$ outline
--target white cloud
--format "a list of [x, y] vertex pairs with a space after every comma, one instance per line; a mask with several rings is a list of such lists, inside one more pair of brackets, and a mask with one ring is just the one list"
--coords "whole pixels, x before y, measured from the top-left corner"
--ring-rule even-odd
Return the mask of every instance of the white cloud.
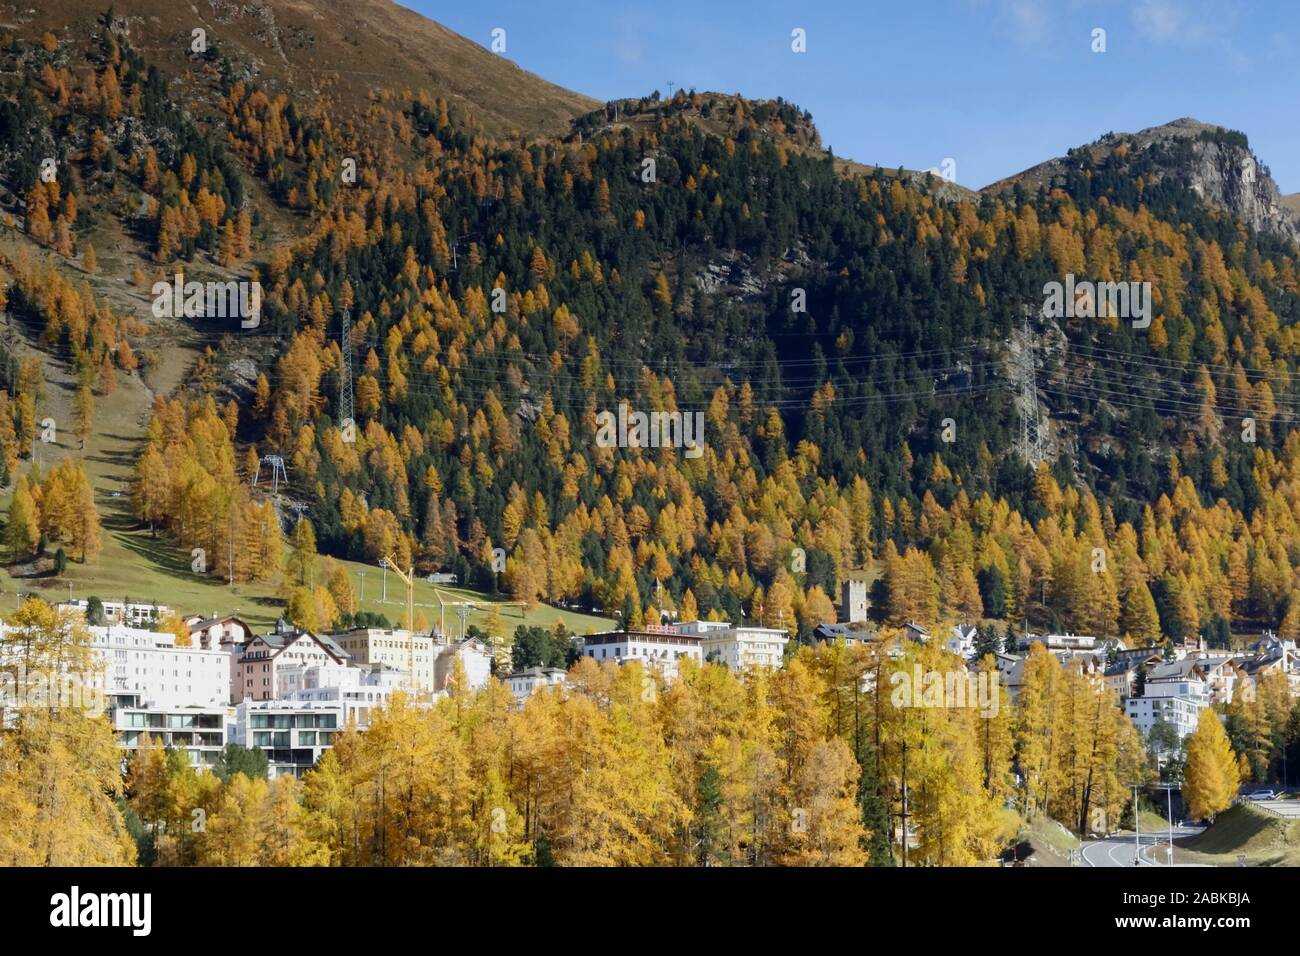
[[1047, 13], [1041, 0], [1006, 0], [1006, 10], [1018, 39], [1027, 42], [1035, 42], [1044, 38], [1048, 29]]
[[613, 52], [620, 63], [629, 66], [640, 65], [644, 57], [644, 49], [642, 41], [648, 26], [641, 15], [627, 11], [620, 17], [617, 24], [617, 33], [613, 43]]
[[1140, 0], [1133, 9], [1132, 14], [1134, 24], [1140, 34], [1153, 42], [1189, 45], [1201, 43], [1208, 38], [1205, 27], [1208, 11], [1195, 10], [1180, 0]]

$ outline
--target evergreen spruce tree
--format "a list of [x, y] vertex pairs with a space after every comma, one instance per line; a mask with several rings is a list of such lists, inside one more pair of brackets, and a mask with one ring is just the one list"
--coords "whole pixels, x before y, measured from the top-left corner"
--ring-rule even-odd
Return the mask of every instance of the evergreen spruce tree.
[[694, 826], [695, 856], [700, 866], [726, 865], [727, 860], [722, 811], [723, 796], [722, 779], [717, 767], [709, 762], [701, 774], [696, 786], [696, 821]]
[[989, 654], [997, 654], [1003, 650], [1003, 641], [998, 636], [996, 626], [992, 623], [985, 625], [978, 627], [975, 641], [974, 658], [977, 661]]
[[884, 800], [880, 793], [876, 762], [874, 752], [865, 740], [859, 747], [858, 759], [860, 770], [857, 793], [857, 802], [860, 810], [862, 823], [870, 834], [863, 842], [863, 848], [868, 854], [868, 865], [875, 867], [891, 867], [895, 865], [891, 849], [890, 824]]

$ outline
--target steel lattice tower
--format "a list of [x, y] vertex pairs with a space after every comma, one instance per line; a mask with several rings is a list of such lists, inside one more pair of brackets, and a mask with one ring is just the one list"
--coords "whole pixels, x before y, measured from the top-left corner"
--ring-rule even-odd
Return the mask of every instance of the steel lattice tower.
[[342, 365], [340, 376], [338, 407], [339, 423], [341, 427], [347, 422], [354, 422], [353, 377], [353, 354], [350, 325], [350, 310], [344, 309], [341, 315], [341, 341]]
[[1043, 460], [1041, 422], [1039, 411], [1036, 381], [1036, 362], [1032, 336], [1027, 313], [1024, 319], [1022, 348], [1017, 377], [1019, 381], [1021, 396], [1021, 433], [1019, 447], [1022, 457], [1035, 469]]

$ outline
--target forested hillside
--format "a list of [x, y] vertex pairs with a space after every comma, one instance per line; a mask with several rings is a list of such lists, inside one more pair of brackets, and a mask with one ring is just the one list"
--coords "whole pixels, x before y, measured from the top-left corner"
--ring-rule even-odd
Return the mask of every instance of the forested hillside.
[[[1144, 781], [1184, 771], [1193, 815], [1209, 818], [1236, 798], [1239, 781], [1286, 782], [1298, 735], [1285, 668], [1255, 675], [1173, 755], [1163, 721], [1144, 738], [1100, 657], [1061, 659], [1037, 643], [1018, 662], [991, 657], [1026, 631], [1071, 630], [1143, 645], [1205, 637], [1212, 646], [1244, 645], [1265, 628], [1300, 637], [1300, 445], [1297, 435], [1297, 224], [1243, 133], [1184, 120], [1132, 134], [1110, 133], [974, 194], [937, 176], [832, 156], [809, 113], [790, 102], [686, 90], [600, 104], [518, 70], [505, 58], [382, 0], [339, 7], [314, 0], [178, 7], [142, 0], [99, 11], [58, 0], [0, 22], [0, 593], [20, 591], [0, 642], [30, 670], [91, 669], [91, 628], [52, 601], [80, 593], [164, 602], [179, 613], [236, 613], [258, 632], [280, 617], [312, 633], [386, 622], [429, 633], [474, 604], [500, 669], [564, 664], [564, 689], [529, 695], [457, 664], [437, 701], [396, 689], [361, 732], [342, 725], [310, 772], [266, 780], [265, 747], [227, 749], [209, 774], [143, 736], [123, 764], [110, 721], [52, 704], [17, 711], [0, 753], [0, 862], [196, 865], [974, 865], [991, 863], [1032, 833], [1114, 831]], [[808, 643], [850, 574], [868, 581], [878, 641], [789, 644], [781, 667], [742, 669], [681, 658], [671, 676], [632, 657], [575, 660], [573, 633], [708, 618], [785, 628]], [[1098, 295], [1051, 308], [1052, 288], [1076, 282], [1150, 284], [1150, 315], [1120, 314]], [[695, 442], [609, 439], [611, 416], [687, 415]], [[944, 636], [950, 623], [979, 624], [970, 658], [900, 636], [911, 622]], [[980, 700], [934, 701], [921, 675], [959, 677]], [[405, 568], [415, 568], [429, 616], [396, 598]], [[459, 588], [430, 599], [434, 571], [457, 575]], [[174, 613], [157, 625], [190, 642], [190, 627]]]
[[[1214, 128], [1073, 155], [1051, 176], [961, 199], [935, 179], [841, 166], [820, 145], [811, 117], [790, 103], [693, 92], [613, 103], [574, 120], [565, 136], [487, 134], [470, 105], [425, 91], [372, 88], [363, 110], [291, 98], [251, 78], [214, 45], [173, 76], [156, 69], [124, 24], [107, 14], [59, 34], [4, 36], [8, 72], [0, 128], [17, 252], [7, 261], [9, 313], [24, 336], [75, 372], [83, 406], [110, 394], [116, 376], [163, 360], [149, 342], [168, 329], [148, 312], [149, 287], [177, 272], [261, 280], [264, 315], [255, 329], [221, 317], [190, 320], [202, 352], [173, 395], [158, 394], [136, 469], [134, 513], [186, 548], [204, 547], [223, 578], [271, 575], [267, 522], [290, 530], [299, 503], [322, 553], [374, 562], [385, 555], [517, 597], [620, 610], [627, 623], [701, 615], [810, 628], [833, 617], [836, 583], [851, 569], [879, 570], [874, 613], [886, 622], [996, 619], [1015, 629], [1053, 626], [1146, 640], [1300, 626], [1296, 587], [1296, 247], [1285, 237], [1255, 230], [1169, 172], [1198, 143], [1246, 151], [1244, 135]], [[1117, 317], [1044, 319], [1044, 284], [1066, 276], [1151, 282], [1155, 316], [1147, 329]], [[667, 448], [602, 448], [595, 440], [597, 415], [625, 403], [635, 410], [703, 412], [703, 455]], [[12, 361], [4, 377], [0, 424], [7, 480], [16, 481], [34, 452], [33, 378]], [[290, 484], [272, 497], [249, 485], [260, 455], [283, 455]], [[80, 552], [75, 523], [33, 503], [40, 531]], [[353, 354], [355, 442], [339, 426], [344, 352]], [[116, 244], [110, 285], [88, 283], [104, 266], [90, 236], [109, 232]], [[1021, 415], [1037, 405], [1042, 441], [1022, 448]], [[29, 535], [9, 539], [14, 561], [38, 546]], [[232, 539], [242, 542], [235, 568], [223, 566]], [[57, 158], [55, 179], [40, 176], [44, 157]]]

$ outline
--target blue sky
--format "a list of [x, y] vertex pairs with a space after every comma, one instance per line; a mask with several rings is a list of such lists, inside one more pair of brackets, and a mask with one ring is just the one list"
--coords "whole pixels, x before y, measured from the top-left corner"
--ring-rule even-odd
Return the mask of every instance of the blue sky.
[[[1112, 131], [1131, 131], [1186, 116], [1242, 130], [1285, 192], [1300, 192], [1300, 18], [1291, 2], [1232, 0], [790, 0], [657, 0], [651, 3], [616, 0], [483, 0], [475, 3], [402, 0], [408, 6], [487, 47], [495, 27], [505, 28], [508, 59], [562, 86], [605, 100], [679, 87], [740, 93], [755, 98], [782, 96], [811, 112], [825, 142], [840, 156], [868, 163], [924, 169], [954, 159], [957, 182], [975, 189]], [[791, 53], [791, 30], [806, 30], [807, 53]], [[1105, 29], [1106, 53], [1092, 53], [1092, 30]]]

